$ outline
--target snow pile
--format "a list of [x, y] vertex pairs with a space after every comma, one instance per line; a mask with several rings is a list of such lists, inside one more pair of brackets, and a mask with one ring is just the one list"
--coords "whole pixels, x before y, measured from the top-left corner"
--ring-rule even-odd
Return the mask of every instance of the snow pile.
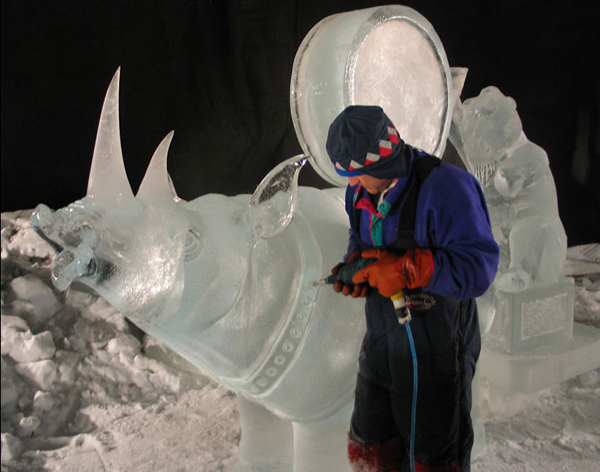
[[[2, 470], [56, 470], [67, 471], [230, 470], [237, 460], [237, 445], [239, 441], [239, 421], [234, 394], [217, 385], [156, 342], [146, 337], [103, 300], [81, 288], [62, 294], [52, 288], [49, 277], [52, 249], [31, 230], [28, 211], [2, 215]], [[170, 366], [146, 355], [147, 351], [169, 361]], [[173, 369], [174, 364], [187, 369]]]
[[[51, 287], [48, 271], [53, 250], [31, 231], [28, 211], [2, 214], [2, 404], [2, 471], [125, 471], [129, 472], [164, 471], [231, 471], [237, 461], [240, 430], [235, 394], [219, 386], [151, 338], [145, 336], [102, 299], [79, 286], [63, 294]], [[487, 449], [473, 464], [473, 472], [576, 470], [580, 472], [595, 471], [600, 460], [600, 371], [594, 371], [539, 393], [535, 404], [516, 417], [502, 420], [490, 418], [486, 421]], [[600, 327], [600, 277], [595, 273], [576, 279], [576, 320]]]
[[594, 326], [600, 328], [600, 274], [594, 274], [587, 276], [583, 276], [576, 279], [575, 294], [575, 321]]

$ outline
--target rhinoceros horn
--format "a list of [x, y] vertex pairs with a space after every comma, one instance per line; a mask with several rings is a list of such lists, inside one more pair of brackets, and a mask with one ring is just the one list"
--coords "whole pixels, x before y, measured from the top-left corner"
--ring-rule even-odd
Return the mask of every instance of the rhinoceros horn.
[[162, 141], [156, 150], [146, 171], [146, 173], [136, 196], [140, 199], [148, 203], [164, 203], [173, 202], [178, 199], [167, 170], [167, 159], [169, 147], [175, 132], [171, 131]]
[[120, 67], [114, 75], [107, 92], [101, 113], [92, 162], [87, 191], [87, 197], [92, 198], [110, 206], [128, 206], [133, 203], [134, 197], [126, 173], [122, 153], [119, 126], [119, 89]]

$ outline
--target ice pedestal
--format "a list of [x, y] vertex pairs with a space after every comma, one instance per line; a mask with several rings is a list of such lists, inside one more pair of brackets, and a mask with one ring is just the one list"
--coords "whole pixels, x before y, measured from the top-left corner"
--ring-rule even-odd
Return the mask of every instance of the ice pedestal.
[[517, 293], [499, 292], [496, 298], [496, 317], [484, 341], [482, 352], [477, 367], [478, 371], [487, 384], [487, 409], [493, 417], [509, 417], [536, 403], [540, 390], [562, 383], [567, 380], [600, 367], [600, 329], [573, 322], [574, 290], [573, 279], [564, 278], [551, 285], [533, 288]]
[[562, 342], [552, 343], [537, 347], [519, 355], [501, 353], [488, 348], [483, 348], [478, 366], [483, 376], [492, 384], [505, 390], [523, 393], [532, 393], [564, 381], [600, 367], [600, 329], [576, 323], [573, 326], [573, 333], [571, 338]]
[[496, 314], [486, 338], [486, 347], [495, 351], [508, 354], [517, 354], [547, 344], [555, 344], [568, 341], [571, 337], [573, 329], [574, 284], [571, 278], [563, 278], [557, 282], [546, 286], [534, 287], [515, 293], [505, 292], [498, 290], [496, 294]]

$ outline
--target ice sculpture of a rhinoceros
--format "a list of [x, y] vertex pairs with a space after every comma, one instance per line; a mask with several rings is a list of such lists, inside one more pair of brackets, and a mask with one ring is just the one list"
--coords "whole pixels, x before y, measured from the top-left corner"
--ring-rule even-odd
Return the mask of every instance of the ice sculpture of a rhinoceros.
[[353, 395], [358, 349], [364, 332], [363, 307], [359, 301], [340, 296], [328, 288], [319, 290], [313, 283], [341, 259], [347, 237], [347, 219], [342, 200], [330, 192], [297, 187], [297, 175], [306, 158], [302, 156], [283, 162], [268, 175], [252, 196], [228, 197], [210, 194], [189, 202], [176, 198], [166, 169], [167, 152], [172, 135], [167, 136], [155, 153], [138, 192], [134, 197], [126, 176], [120, 146], [118, 108], [119, 70], [109, 88], [102, 111], [86, 197], [54, 212], [41, 204], [33, 214], [32, 225], [61, 251], [53, 263], [52, 278], [57, 288], [66, 289], [74, 280], [89, 286], [141, 328], [158, 339], [220, 383], [238, 393], [242, 427], [239, 470], [333, 471], [346, 469], [345, 444]]

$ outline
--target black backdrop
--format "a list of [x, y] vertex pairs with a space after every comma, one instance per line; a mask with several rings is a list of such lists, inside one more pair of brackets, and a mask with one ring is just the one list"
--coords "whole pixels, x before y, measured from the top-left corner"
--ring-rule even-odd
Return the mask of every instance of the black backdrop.
[[[126, 167], [135, 192], [152, 153], [167, 131], [175, 130], [168, 167], [180, 197], [190, 200], [211, 191], [231, 195], [250, 191], [275, 164], [300, 152], [289, 111], [289, 82], [294, 57], [301, 40], [316, 23], [330, 14], [395, 2], [343, 0], [129, 0], [2, 0], [2, 52], [1, 145], [2, 211], [32, 208], [41, 201], [56, 209], [84, 196], [100, 110], [107, 86], [118, 65], [122, 67], [120, 104], [122, 144]], [[442, 39], [451, 65], [470, 68], [462, 99], [477, 95], [484, 86], [493, 85], [515, 99], [527, 137], [547, 150], [557, 186], [560, 212], [571, 245], [600, 240], [599, 114], [600, 102], [598, 16], [594, 16], [593, 2], [540, 1], [423, 0], [402, 2], [426, 16]], [[301, 184], [322, 187], [328, 186], [311, 168], [302, 171]]]

